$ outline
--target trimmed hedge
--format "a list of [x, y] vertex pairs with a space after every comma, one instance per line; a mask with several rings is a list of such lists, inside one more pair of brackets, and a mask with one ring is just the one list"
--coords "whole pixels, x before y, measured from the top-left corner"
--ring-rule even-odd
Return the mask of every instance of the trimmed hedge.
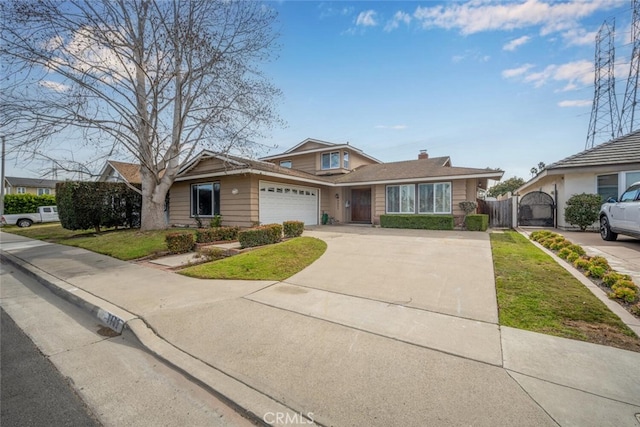
[[204, 228], [196, 230], [196, 243], [209, 243], [219, 241], [233, 241], [238, 239], [238, 233], [240, 228], [236, 226], [229, 226], [231, 227], [226, 227]]
[[40, 195], [40, 196], [33, 194], [8, 194], [4, 196], [4, 214], [11, 214], [36, 213], [39, 206], [52, 206], [56, 205], [56, 199], [54, 195]]
[[489, 216], [485, 214], [470, 214], [465, 217], [465, 228], [470, 231], [486, 231], [488, 228], [489, 220]]
[[300, 221], [284, 221], [283, 224], [283, 230], [285, 238], [290, 238], [297, 237], [301, 236], [304, 230], [304, 222]]
[[56, 184], [56, 200], [62, 227], [71, 230], [83, 230], [94, 228], [99, 232], [101, 227], [115, 227], [122, 226], [134, 228], [140, 227], [142, 196], [123, 183], [107, 182], [65, 181]]
[[381, 227], [386, 228], [424, 229], [435, 230], [454, 230], [454, 217], [451, 215], [408, 215], [380, 215], [380, 221]]
[[189, 252], [194, 248], [195, 242], [193, 234], [188, 232], [177, 232], [166, 234], [165, 239], [169, 252], [173, 254], [179, 254]]
[[269, 224], [257, 227], [240, 231], [238, 234], [238, 240], [242, 248], [254, 247], [276, 243], [282, 240], [283, 226], [279, 224]]

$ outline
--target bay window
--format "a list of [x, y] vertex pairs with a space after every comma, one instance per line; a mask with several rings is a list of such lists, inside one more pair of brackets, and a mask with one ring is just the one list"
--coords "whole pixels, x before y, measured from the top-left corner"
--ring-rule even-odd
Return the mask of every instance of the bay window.
[[336, 169], [340, 168], [340, 152], [332, 152], [330, 153], [323, 153], [321, 157], [321, 167], [323, 170], [330, 169]]

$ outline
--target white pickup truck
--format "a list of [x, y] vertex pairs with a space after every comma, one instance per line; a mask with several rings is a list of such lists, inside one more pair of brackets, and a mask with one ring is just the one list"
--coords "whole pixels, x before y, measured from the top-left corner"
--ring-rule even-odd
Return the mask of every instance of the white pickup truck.
[[620, 197], [618, 200], [610, 199], [601, 207], [600, 214], [600, 233], [603, 240], [610, 241], [615, 241], [619, 233], [633, 237], [640, 238], [640, 182], [636, 182], [629, 187]]
[[14, 214], [4, 215], [0, 217], [0, 220], [3, 225], [16, 225], [19, 227], [29, 227], [35, 223], [55, 222], [59, 221], [58, 211], [56, 206], [43, 206], [38, 208], [38, 213]]

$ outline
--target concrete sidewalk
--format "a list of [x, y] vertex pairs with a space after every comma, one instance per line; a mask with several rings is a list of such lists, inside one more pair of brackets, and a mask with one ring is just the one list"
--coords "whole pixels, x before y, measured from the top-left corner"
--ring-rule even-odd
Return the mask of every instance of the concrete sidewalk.
[[[308, 269], [282, 283], [245, 281], [203, 281], [120, 261], [80, 249], [44, 243], [0, 232], [2, 259], [33, 274], [49, 288], [115, 324], [124, 323], [148, 349], [179, 370], [206, 385], [259, 422], [274, 424], [299, 424], [392, 426], [429, 425], [599, 425], [640, 426], [640, 354], [632, 352], [497, 326], [495, 290], [488, 289], [487, 278], [492, 276], [488, 236], [483, 233], [446, 233], [351, 230], [344, 228], [319, 229], [309, 233], [328, 242], [328, 252]], [[396, 267], [398, 274], [380, 276], [386, 269]], [[362, 257], [365, 250], [373, 255]]]

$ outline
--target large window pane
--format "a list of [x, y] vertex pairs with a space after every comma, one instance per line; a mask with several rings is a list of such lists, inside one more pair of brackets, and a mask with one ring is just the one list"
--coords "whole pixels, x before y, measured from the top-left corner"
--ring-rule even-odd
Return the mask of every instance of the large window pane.
[[340, 153], [338, 152], [334, 152], [330, 153], [331, 162], [331, 166], [330, 166], [332, 169], [341, 167], [340, 166]]
[[201, 184], [196, 184], [192, 185], [191, 198], [191, 212], [192, 216], [212, 216], [215, 214], [219, 214], [220, 188], [219, 183], [203, 183]]
[[611, 174], [609, 175], [601, 175], [597, 177], [597, 193], [601, 196], [603, 201], [607, 200], [607, 199], [612, 197], [616, 198], [619, 196], [618, 191], [618, 174]]
[[625, 180], [625, 186], [624, 184], [625, 189], [629, 187], [633, 184], [637, 182], [640, 182], [640, 172], [629, 172], [625, 174], [626, 179]]
[[388, 186], [387, 189], [387, 213], [400, 213], [399, 192], [399, 186]]
[[451, 200], [450, 187], [450, 183], [440, 183], [435, 185], [435, 213], [450, 213], [451, 209], [450, 208]]
[[446, 183], [424, 184], [419, 184], [419, 213], [451, 213], [451, 183]]
[[349, 167], [349, 152], [345, 151], [343, 154], [343, 167], [346, 169], [350, 168]]
[[434, 210], [434, 191], [433, 184], [419, 184], [419, 213], [432, 213]]
[[400, 186], [401, 190], [401, 213], [415, 213], [415, 185], [404, 185]]

